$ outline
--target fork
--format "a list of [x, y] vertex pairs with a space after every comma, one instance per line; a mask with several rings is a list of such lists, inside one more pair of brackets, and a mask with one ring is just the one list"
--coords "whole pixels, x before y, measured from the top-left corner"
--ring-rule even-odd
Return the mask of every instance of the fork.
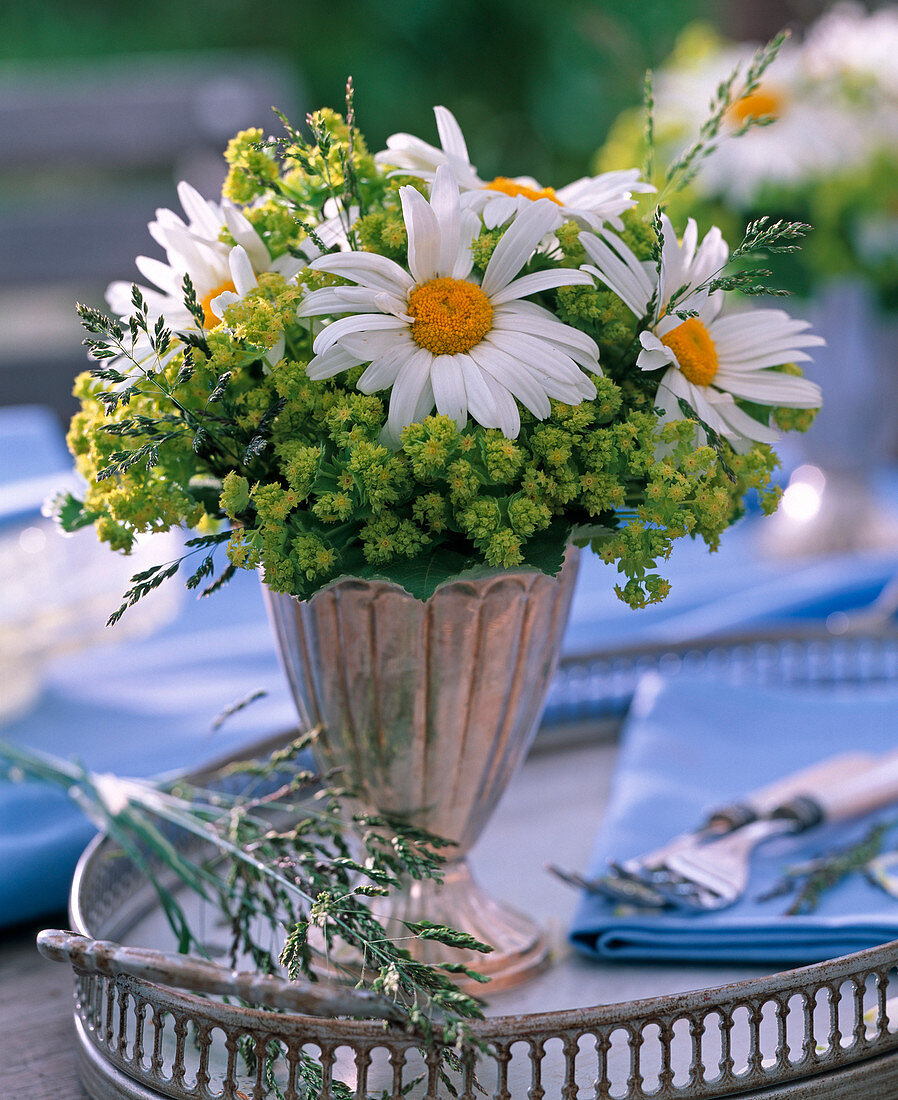
[[553, 873], [571, 884], [605, 896], [615, 902], [656, 909], [668, 907], [671, 903], [666, 893], [655, 888], [656, 880], [667, 887], [669, 883], [668, 861], [678, 853], [706, 843], [745, 827], [758, 818], [768, 815], [794, 797], [827, 782], [837, 776], [855, 775], [867, 770], [875, 763], [873, 754], [857, 752], [844, 754], [810, 766], [754, 791], [734, 803], [712, 810], [698, 829], [678, 835], [657, 849], [623, 861], [609, 860], [609, 873], [588, 880], [553, 867]]
[[745, 893], [750, 869], [750, 859], [755, 848], [773, 837], [798, 833], [822, 824], [846, 821], [898, 801], [898, 751], [877, 759], [870, 768], [854, 774], [830, 775], [828, 781], [805, 787], [805, 791], [771, 813], [727, 835], [702, 845], [674, 849], [647, 877], [648, 884], [671, 905], [691, 912], [705, 912], [723, 909], [735, 904]]

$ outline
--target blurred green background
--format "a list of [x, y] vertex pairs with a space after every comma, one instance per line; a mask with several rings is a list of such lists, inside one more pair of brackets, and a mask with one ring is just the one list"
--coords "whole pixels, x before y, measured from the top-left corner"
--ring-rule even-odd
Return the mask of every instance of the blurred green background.
[[215, 4], [149, 0], [128, 6], [119, 0], [20, 0], [0, 8], [0, 145], [4, 167], [0, 193], [0, 404], [45, 401], [64, 419], [71, 410], [70, 380], [85, 362], [71, 304], [78, 298], [100, 306], [109, 280], [135, 278], [134, 255], [158, 252], [145, 228], [158, 206], [178, 207], [174, 182], [185, 177], [212, 198], [224, 175], [220, 154], [229, 135], [246, 124], [278, 130], [268, 108], [274, 102], [296, 118], [318, 106], [341, 107], [347, 75], [355, 80], [358, 120], [373, 150], [382, 149], [389, 133], [406, 130], [434, 142], [433, 104], [445, 104], [456, 114], [482, 176], [527, 174], [556, 187], [586, 173], [616, 114], [640, 100], [645, 69], [663, 61], [684, 25], [700, 17], [713, 21], [724, 34], [764, 39], [787, 23], [800, 28], [829, 6], [817, 0], [356, 0], [218, 0]]
[[455, 111], [485, 174], [532, 174], [556, 184], [584, 170], [616, 113], [639, 98], [645, 68], [664, 59], [682, 25], [695, 18], [726, 15], [727, 5], [706, 0], [409, 0], [302, 0], [294, 5], [273, 0], [221, 0], [213, 6], [173, 0], [145, 0], [130, 7], [117, 0], [97, 0], [84, 8], [67, 0], [7, 4], [0, 37], [0, 58], [50, 61], [121, 53], [237, 49], [267, 52], [292, 66], [306, 106], [340, 105], [346, 75], [355, 77], [359, 118], [373, 147], [382, 147], [388, 134], [402, 129], [430, 137], [434, 130], [430, 106], [442, 102]]

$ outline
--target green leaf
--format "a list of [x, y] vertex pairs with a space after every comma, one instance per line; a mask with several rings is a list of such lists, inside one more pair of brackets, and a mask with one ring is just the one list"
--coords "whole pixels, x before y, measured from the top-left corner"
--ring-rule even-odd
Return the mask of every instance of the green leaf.
[[522, 548], [525, 566], [555, 577], [561, 569], [570, 535], [571, 525], [568, 520], [556, 519], [544, 530], [536, 533], [526, 541]]
[[68, 533], [73, 533], [91, 524], [99, 517], [100, 513], [86, 508], [83, 502], [75, 497], [71, 492], [65, 492], [57, 495], [51, 502], [52, 516], [62, 530]]

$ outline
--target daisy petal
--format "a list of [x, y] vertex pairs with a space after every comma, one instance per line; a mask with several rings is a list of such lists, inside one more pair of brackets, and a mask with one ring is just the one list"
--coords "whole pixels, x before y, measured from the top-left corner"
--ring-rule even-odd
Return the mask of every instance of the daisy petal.
[[306, 266], [307, 261], [293, 256], [289, 254], [285, 254], [270, 262], [269, 266], [269, 270], [282, 276], [286, 282], [290, 283], [294, 281], [297, 275], [302, 268]]
[[358, 365], [359, 358], [338, 345], [334, 345], [321, 354], [314, 356], [307, 366], [306, 371], [309, 378], [313, 380], [320, 380], [328, 378]]
[[430, 376], [437, 412], [453, 419], [460, 431], [467, 421], [467, 406], [465, 382], [463, 371], [455, 355], [436, 355], [433, 361], [430, 372]]
[[243, 247], [256, 271], [264, 271], [268, 270], [271, 260], [268, 250], [262, 239], [244, 214], [230, 203], [224, 203], [223, 212], [227, 227], [236, 244]]
[[713, 402], [714, 409], [727, 426], [723, 433], [739, 452], [749, 449], [746, 445], [741, 445], [742, 440], [769, 443], [776, 443], [782, 437], [778, 431], [750, 416], [743, 410], [726, 394], [718, 394]]
[[688, 381], [676, 368], [671, 368], [661, 381], [667, 380], [667, 384], [677, 395], [683, 398], [705, 424], [714, 431], [724, 436], [728, 436], [727, 424], [719, 415], [712, 405], [710, 399], [720, 396], [709, 387], [703, 387], [697, 386]]
[[337, 275], [362, 285], [395, 294], [405, 296], [414, 285], [414, 280], [405, 270], [392, 260], [374, 253], [346, 252], [342, 253], [330, 253], [315, 260], [309, 265], [310, 268]]
[[240, 296], [232, 291], [224, 291], [209, 302], [209, 309], [216, 318], [223, 319], [225, 310], [230, 306], [240, 301]]
[[423, 398], [430, 388], [430, 372], [434, 357], [431, 352], [424, 349], [417, 349], [409, 353], [401, 365], [391, 392], [387, 424], [387, 429], [391, 437], [398, 440], [404, 427], [415, 421], [420, 409]]
[[491, 296], [491, 304], [498, 305], [556, 287], [566, 285], [588, 285], [593, 282], [590, 273], [576, 269], [567, 269], [561, 268], [542, 271], [523, 276], [509, 283], [501, 290]]
[[453, 114], [446, 108], [442, 106], [435, 106], [434, 111], [440, 142], [443, 150], [447, 155], [458, 158], [468, 163], [470, 158], [462, 132], [458, 123]]
[[[606, 233], [603, 240], [594, 234], [585, 232], [579, 235], [580, 242], [597, 267], [586, 265], [585, 269], [607, 286], [618, 296], [637, 318], [643, 317], [652, 296], [653, 286], [641, 263], [624, 242]], [[613, 249], [608, 241], [613, 241]]]
[[404, 321], [389, 315], [363, 313], [342, 318], [328, 325], [319, 333], [314, 342], [313, 349], [317, 354], [322, 354], [339, 341], [345, 335], [364, 332], [373, 332], [379, 330], [405, 330], [408, 326]]
[[819, 408], [822, 404], [822, 394], [819, 386], [807, 379], [775, 371], [764, 370], [751, 373], [738, 373], [719, 370], [714, 379], [715, 386], [741, 398], [767, 405], [800, 408]]
[[497, 410], [498, 427], [506, 437], [512, 439], [516, 438], [520, 431], [520, 412], [516, 402], [508, 390], [497, 384], [490, 387]]
[[[441, 237], [440, 226], [433, 208], [419, 191], [409, 185], [399, 189], [403, 215], [408, 235], [408, 258], [409, 268], [416, 283], [420, 284], [436, 277], [439, 262]], [[447, 170], [442, 165], [438, 172]]]
[[297, 311], [297, 316], [301, 318], [329, 314], [336, 314], [346, 312], [372, 312], [381, 310], [374, 300], [383, 292], [367, 287], [353, 286], [355, 287], [330, 287], [311, 292], [305, 298]]
[[495, 198], [489, 198], [483, 208], [483, 221], [487, 229], [493, 229], [504, 224], [517, 213], [518, 205], [516, 199], [497, 192]]
[[390, 329], [386, 331], [371, 331], [359, 332], [342, 336], [340, 342], [341, 346], [359, 357], [359, 362], [370, 362], [385, 355], [393, 348], [401, 346], [413, 351], [417, 346], [408, 332]]
[[228, 258], [231, 277], [239, 297], [244, 297], [257, 287], [257, 279], [248, 255], [244, 248], [238, 245], [231, 250]]
[[435, 402], [430, 376], [428, 374], [419, 396], [418, 401], [412, 413], [412, 423], [420, 422], [433, 411]]
[[463, 375], [467, 406], [470, 416], [484, 427], [501, 427], [500, 418], [495, 395], [501, 388], [486, 377], [469, 355], [460, 354], [455, 357]]
[[528, 203], [528, 207], [517, 216], [511, 226], [502, 237], [492, 254], [483, 277], [482, 288], [487, 295], [491, 297], [506, 287], [517, 273], [531, 257], [539, 241], [559, 223], [561, 217], [558, 205], [546, 199]]
[[537, 419], [544, 419], [550, 415], [551, 407], [544, 388], [537, 383], [529, 371], [519, 361], [496, 346], [485, 347], [485, 342], [481, 342], [468, 353], [481, 370], [496, 381], [521, 402]]
[[674, 353], [659, 340], [650, 331], [644, 331], [639, 335], [643, 350], [638, 354], [637, 363], [638, 368], [645, 371], [653, 371], [669, 365], [676, 362]]
[[137, 256], [135, 264], [142, 275], [155, 285], [165, 292], [174, 296], [179, 296], [183, 295], [182, 286], [183, 278], [170, 266], [156, 259], [144, 256]]
[[472, 270], [473, 264], [472, 243], [479, 233], [480, 229], [480, 220], [474, 212], [469, 210], [462, 210], [460, 218], [458, 248], [453, 266], [449, 274], [454, 278], [467, 278]]
[[177, 186], [177, 191], [180, 203], [188, 217], [192, 227], [199, 229], [205, 237], [216, 240], [222, 227], [222, 222], [219, 211], [215, 206], [204, 199], [194, 187], [185, 181], [181, 181]]
[[562, 323], [549, 311], [534, 305], [534, 311], [519, 308], [531, 304], [516, 302], [495, 310], [493, 321], [494, 330], [524, 332], [550, 341], [553, 345], [561, 347], [579, 364], [597, 373], [598, 368], [599, 348], [589, 336], [577, 329]]
[[411, 349], [406, 345], [392, 346], [388, 351], [370, 363], [357, 382], [357, 388], [361, 393], [369, 394], [392, 386], [402, 365], [409, 357]]
[[544, 383], [550, 378], [568, 386], [577, 386], [584, 382], [594, 389], [593, 385], [580, 370], [574, 361], [563, 351], [554, 347], [546, 341], [522, 332], [498, 332], [494, 330], [482, 341], [492, 349], [497, 348], [510, 357], [515, 359], [537, 379]]
[[285, 334], [281, 332], [274, 344], [265, 354], [265, 358], [270, 366], [275, 367], [283, 357], [286, 345], [286, 339]]
[[436, 217], [439, 229], [439, 247], [435, 270], [435, 274], [442, 276], [451, 275], [456, 263], [459, 250], [460, 207], [458, 186], [450, 168], [441, 165], [437, 170], [431, 190], [430, 205]]

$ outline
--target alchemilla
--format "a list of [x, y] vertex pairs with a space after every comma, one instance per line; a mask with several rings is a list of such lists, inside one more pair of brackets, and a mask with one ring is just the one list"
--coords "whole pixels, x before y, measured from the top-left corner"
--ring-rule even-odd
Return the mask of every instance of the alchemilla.
[[[701, 536], [713, 549], [753, 488], [769, 512], [778, 499], [771, 480], [778, 429], [806, 428], [821, 397], [797, 366], [820, 339], [782, 309], [750, 308], [745, 295], [765, 291], [762, 271], [738, 268], [742, 256], [792, 247], [806, 226], [756, 221], [732, 254], [718, 229], [672, 224], [636, 168], [579, 180], [556, 190], [530, 178], [480, 178], [452, 113], [436, 107], [439, 146], [399, 133], [372, 156], [354, 122], [351, 89], [345, 116], [320, 110], [301, 134], [286, 122], [283, 138], [245, 130], [227, 147], [228, 174], [221, 203], [206, 201], [185, 182], [178, 189], [184, 216], [162, 209], [149, 229], [167, 259], [137, 258], [148, 287], [113, 283], [107, 295], [112, 316], [81, 306], [93, 366], [76, 383], [81, 405], [68, 438], [87, 486], [82, 500], [60, 499], [58, 517], [69, 530], [92, 522], [103, 540], [126, 552], [139, 534], [179, 526], [196, 530], [184, 556], [194, 558], [188, 585], [214, 590], [238, 568], [261, 569], [270, 588], [305, 598], [342, 576], [389, 578], [423, 599], [445, 580], [499, 569], [534, 568], [556, 573], [568, 543], [588, 544], [622, 574], [617, 593], [634, 608], [661, 600], [669, 586], [656, 569], [679, 537]], [[713, 115], [701, 138], [669, 171], [669, 190], [690, 177], [717, 137]], [[771, 50], [718, 93], [717, 119], [755, 87]], [[120, 611], [176, 572], [183, 558], [136, 576]]]

